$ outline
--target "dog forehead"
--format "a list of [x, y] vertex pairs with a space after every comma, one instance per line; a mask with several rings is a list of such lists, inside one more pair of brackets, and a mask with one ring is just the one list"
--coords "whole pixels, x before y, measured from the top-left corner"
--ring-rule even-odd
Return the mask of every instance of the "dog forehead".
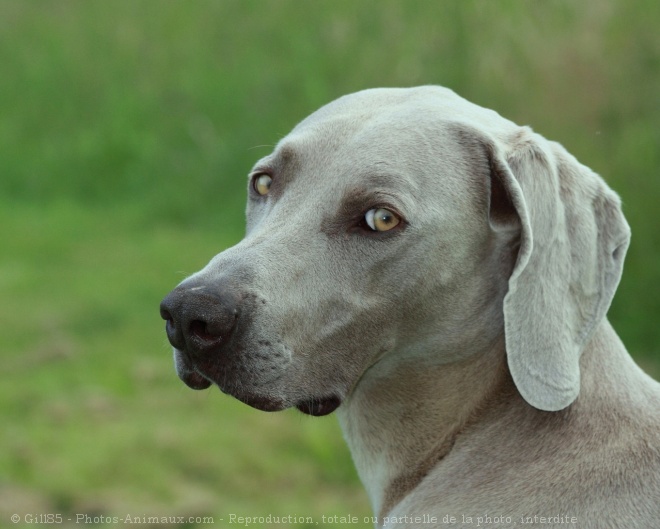
[[437, 86], [423, 86], [411, 88], [380, 88], [364, 90], [343, 96], [323, 106], [301, 121], [291, 133], [301, 132], [305, 129], [321, 128], [344, 132], [358, 130], [373, 120], [384, 121], [395, 119], [401, 120], [412, 119], [419, 119], [424, 116], [438, 120], [464, 122], [478, 128], [494, 132], [515, 128], [515, 124], [501, 116], [496, 112], [473, 103], [461, 97], [448, 88]]
[[458, 147], [459, 139], [450, 124], [407, 109], [398, 109], [372, 118], [355, 126], [342, 120], [330, 119], [311, 127], [296, 130], [280, 142], [272, 155], [271, 164], [279, 169], [282, 176], [288, 184], [305, 185], [314, 184], [319, 190], [325, 185], [335, 189], [343, 184], [351, 185], [361, 182], [393, 189], [409, 190], [426, 184], [434, 186], [442, 185], [444, 181], [462, 177], [466, 170], [470, 169], [465, 150]]
[[481, 130], [494, 137], [504, 138], [519, 127], [493, 111], [467, 101], [448, 89], [435, 86], [423, 86], [414, 88], [382, 88], [365, 90], [344, 96], [322, 107], [300, 122], [278, 145], [274, 154], [281, 158], [302, 159], [326, 166], [336, 160], [360, 164], [386, 161], [391, 164], [401, 163], [408, 167], [420, 163], [433, 166], [445, 160], [450, 161], [460, 151], [456, 149], [456, 124], [463, 124], [474, 129]]
[[413, 191], [409, 198], [425, 201], [431, 188], [436, 197], [452, 196], [458, 201], [474, 188], [474, 180], [483, 162], [479, 154], [466, 149], [464, 138], [459, 138], [456, 125], [463, 124], [501, 138], [519, 128], [495, 112], [471, 103], [443, 87], [427, 86], [407, 89], [371, 89], [344, 96], [322, 107], [301, 122], [279, 142], [272, 154], [266, 158], [265, 167], [273, 166], [287, 189], [294, 187], [306, 192], [313, 186], [314, 194], [336, 194], [341, 186], [362, 182], [379, 183], [393, 191]]

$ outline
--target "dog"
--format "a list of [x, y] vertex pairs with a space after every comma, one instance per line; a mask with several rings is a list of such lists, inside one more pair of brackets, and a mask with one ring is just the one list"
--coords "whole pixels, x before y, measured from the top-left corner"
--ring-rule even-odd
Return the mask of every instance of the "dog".
[[292, 407], [314, 416], [336, 413], [380, 527], [513, 527], [660, 528], [660, 385], [636, 366], [605, 316], [621, 275], [630, 234], [618, 197], [602, 179], [557, 144], [439, 86], [414, 88], [366, 90], [337, 99], [300, 122], [248, 175], [247, 234], [241, 242], [214, 257], [208, 265], [179, 284], [162, 302], [161, 309], [179, 377], [194, 390], [213, 385], [254, 408], [270, 412]]

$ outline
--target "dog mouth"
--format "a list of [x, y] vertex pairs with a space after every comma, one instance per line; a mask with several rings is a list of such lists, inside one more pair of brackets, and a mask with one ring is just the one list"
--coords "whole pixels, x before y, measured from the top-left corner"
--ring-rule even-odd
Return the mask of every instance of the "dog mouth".
[[288, 403], [277, 397], [259, 395], [247, 392], [236, 386], [224, 387], [210, 376], [205, 375], [202, 369], [195, 365], [180, 351], [175, 349], [174, 355], [176, 371], [180, 379], [190, 388], [196, 390], [204, 390], [215, 384], [224, 393], [260, 411], [270, 412], [281, 411], [290, 407], [294, 407], [304, 414], [318, 417], [327, 415], [335, 411], [341, 405], [341, 398], [335, 394], [322, 397], [312, 397], [299, 400], [292, 404]]
[[183, 352], [177, 349], [174, 349], [174, 361], [177, 374], [182, 381], [190, 388], [196, 390], [204, 390], [211, 386], [213, 382], [208, 378], [202, 374], [199, 370], [195, 368]]

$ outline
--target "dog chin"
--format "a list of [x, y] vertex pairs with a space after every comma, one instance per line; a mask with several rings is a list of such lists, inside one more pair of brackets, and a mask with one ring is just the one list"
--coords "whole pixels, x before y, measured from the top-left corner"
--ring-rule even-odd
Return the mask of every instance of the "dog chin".
[[341, 399], [334, 395], [329, 397], [305, 399], [292, 405], [278, 398], [248, 394], [239, 394], [235, 392], [222, 391], [234, 397], [240, 401], [258, 410], [269, 412], [281, 411], [290, 407], [294, 407], [303, 413], [313, 416], [322, 416], [327, 415], [335, 411], [341, 403]]
[[333, 412], [341, 405], [341, 398], [336, 395], [332, 395], [321, 397], [312, 397], [300, 400], [294, 403], [288, 402], [280, 398], [246, 392], [235, 387], [224, 387], [211, 376], [203, 374], [199, 367], [194, 366], [182, 352], [175, 349], [174, 353], [177, 375], [189, 388], [197, 390], [205, 390], [213, 384], [217, 385], [222, 392], [258, 410], [269, 412], [280, 411], [294, 406], [302, 413], [313, 416], [324, 416]]
[[281, 411], [289, 407], [281, 399], [255, 395], [247, 395], [225, 392], [223, 389], [222, 391], [232, 396], [238, 400], [260, 411], [271, 412]]
[[200, 371], [196, 370], [179, 373], [179, 377], [188, 387], [198, 390], [205, 389], [214, 384], [225, 394], [233, 397], [241, 402], [261, 411], [271, 412], [284, 410], [290, 406], [281, 399], [274, 397], [260, 395], [243, 391], [235, 387], [225, 387], [211, 377], [203, 374]]

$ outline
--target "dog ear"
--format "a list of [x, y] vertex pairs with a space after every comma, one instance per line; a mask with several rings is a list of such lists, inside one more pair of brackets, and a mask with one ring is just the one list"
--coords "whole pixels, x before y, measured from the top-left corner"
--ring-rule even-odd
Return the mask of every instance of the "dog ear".
[[490, 223], [493, 230], [504, 229], [514, 224], [520, 231], [520, 243], [517, 258], [503, 303], [506, 348], [509, 368], [517, 388], [527, 403], [541, 410], [554, 411], [565, 408], [576, 399], [580, 388], [579, 358], [584, 347], [607, 312], [621, 276], [623, 262], [630, 238], [630, 230], [621, 210], [620, 199], [599, 176], [581, 164], [558, 144], [547, 141], [527, 128], [523, 128], [506, 140], [487, 139], [486, 146], [491, 172]]

